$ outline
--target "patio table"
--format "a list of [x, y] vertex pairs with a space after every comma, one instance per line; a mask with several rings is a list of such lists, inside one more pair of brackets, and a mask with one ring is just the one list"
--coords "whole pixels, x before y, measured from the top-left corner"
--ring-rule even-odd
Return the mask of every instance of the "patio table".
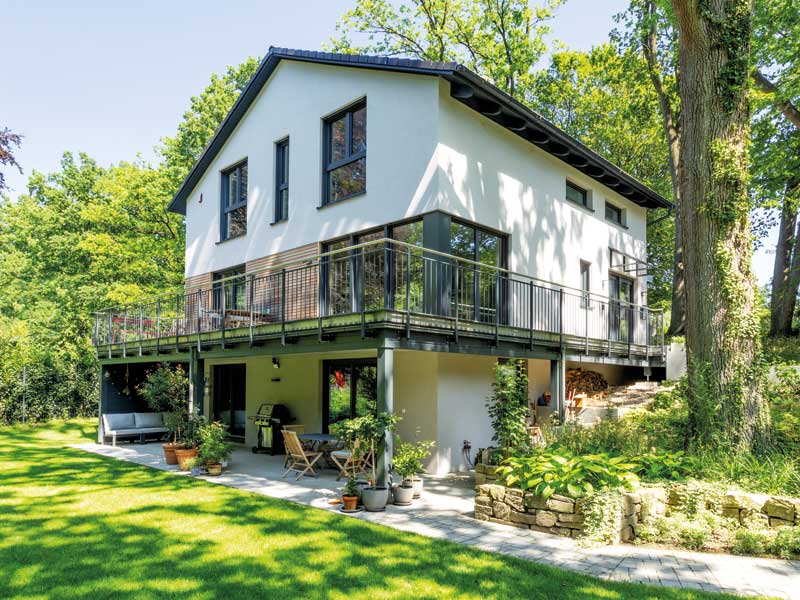
[[339, 448], [340, 442], [336, 436], [330, 434], [316, 433], [308, 433], [306, 434], [299, 434], [298, 437], [303, 444], [308, 446], [311, 451], [319, 451], [323, 453], [326, 464], [330, 466], [332, 462], [329, 453]]

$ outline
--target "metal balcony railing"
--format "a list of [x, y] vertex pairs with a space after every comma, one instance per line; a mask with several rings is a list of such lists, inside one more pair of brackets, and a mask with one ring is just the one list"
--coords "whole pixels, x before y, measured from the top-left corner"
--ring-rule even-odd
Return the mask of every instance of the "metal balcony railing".
[[279, 265], [268, 270], [219, 280], [209, 286], [181, 294], [163, 296], [135, 305], [107, 309], [96, 313], [94, 336], [95, 346], [121, 347], [123, 354], [135, 348], [186, 344], [191, 337], [200, 344], [204, 334], [219, 333], [219, 339], [253, 339], [277, 331], [285, 342], [287, 325], [303, 323], [322, 334], [324, 328], [344, 323], [361, 327], [363, 336], [368, 322], [384, 321], [404, 329], [408, 337], [415, 328], [447, 332], [458, 340], [461, 335], [514, 339], [590, 353], [664, 355], [662, 311], [564, 286], [394, 240], [381, 239], [318, 255], [312, 259]]

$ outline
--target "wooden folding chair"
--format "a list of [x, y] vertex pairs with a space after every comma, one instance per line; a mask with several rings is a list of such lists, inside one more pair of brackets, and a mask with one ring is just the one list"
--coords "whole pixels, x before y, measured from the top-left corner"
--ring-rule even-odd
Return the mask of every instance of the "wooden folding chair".
[[[284, 425], [283, 430], [289, 431], [293, 431], [299, 435], [305, 434], [305, 428], [304, 424], [296, 424], [294, 425]], [[284, 469], [288, 466], [290, 459], [288, 448], [286, 448], [286, 453], [286, 457], [284, 463]], [[304, 445], [302, 441], [300, 441], [301, 445], [305, 448], [310, 450], [311, 448], [306, 444]], [[284, 443], [285, 447], [286, 447], [286, 443], [284, 438]]]
[[362, 474], [367, 475], [366, 464], [366, 455], [359, 456], [358, 451], [360, 444], [360, 440], [355, 440], [354, 445], [354, 452], [343, 449], [330, 452], [330, 457], [340, 471], [336, 481], [338, 481], [343, 477], [348, 477], [355, 472], [355, 475]]
[[313, 468], [314, 464], [323, 456], [323, 452], [308, 452], [304, 450], [299, 440], [295, 431], [283, 430], [284, 441], [286, 446], [288, 467], [286, 471], [281, 478], [285, 478], [290, 472], [297, 472], [296, 481], [308, 473], [317, 478], [317, 474]]

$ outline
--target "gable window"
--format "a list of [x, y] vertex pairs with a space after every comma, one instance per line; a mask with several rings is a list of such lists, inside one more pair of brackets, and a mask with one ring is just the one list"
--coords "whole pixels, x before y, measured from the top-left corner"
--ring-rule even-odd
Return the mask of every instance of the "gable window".
[[581, 308], [589, 308], [590, 281], [590, 269], [591, 263], [584, 261], [580, 261], [580, 287], [582, 291], [581, 304]]
[[246, 234], [247, 230], [247, 160], [223, 172], [222, 177], [221, 212], [220, 225], [220, 240], [223, 241]]
[[289, 214], [288, 210], [289, 206], [289, 140], [287, 139], [276, 143], [276, 176], [275, 207], [275, 222], [279, 222], [288, 219]]
[[605, 220], [615, 223], [619, 225], [624, 225], [624, 213], [622, 209], [606, 201], [605, 206]]
[[353, 196], [365, 193], [366, 189], [366, 125], [367, 121], [366, 102], [362, 101], [325, 121], [325, 158], [324, 177], [325, 181], [323, 205], [337, 202]]
[[588, 191], [568, 181], [566, 183], [566, 199], [585, 208], [591, 208], [589, 201]]

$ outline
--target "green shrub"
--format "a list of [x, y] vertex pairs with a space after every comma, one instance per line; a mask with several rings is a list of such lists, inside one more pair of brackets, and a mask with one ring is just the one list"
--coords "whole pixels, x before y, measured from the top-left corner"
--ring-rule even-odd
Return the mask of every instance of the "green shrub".
[[500, 480], [505, 485], [531, 491], [547, 499], [555, 493], [575, 497], [587, 496], [600, 489], [632, 489], [639, 481], [635, 473], [636, 465], [627, 461], [624, 457], [612, 457], [606, 454], [596, 454], [575, 456], [564, 452], [538, 451], [531, 456], [525, 457], [512, 457], [505, 460], [497, 472]]
[[733, 483], [747, 491], [776, 494], [795, 495], [800, 494], [800, 462], [797, 458], [778, 453], [759, 456], [743, 453], [714, 452], [716, 453], [698, 453], [695, 457], [695, 476], [704, 480]]
[[776, 445], [776, 449], [783, 453], [791, 455], [800, 453], [800, 371], [793, 368], [778, 368], [777, 373], [778, 381], [769, 386], [767, 394], [770, 407]]
[[706, 523], [701, 521], [685, 521], [678, 530], [678, 538], [681, 545], [686, 548], [692, 550], [700, 550], [705, 544], [711, 533], [710, 529]]
[[619, 532], [619, 518], [622, 508], [622, 496], [614, 490], [607, 490], [595, 493], [587, 497], [582, 503], [582, 513], [584, 517], [584, 528], [581, 535], [581, 543], [585, 545], [594, 543], [609, 544], [616, 542]]
[[633, 462], [637, 463], [640, 468], [638, 473], [641, 478], [649, 481], [670, 480], [680, 481], [685, 479], [694, 472], [696, 465], [694, 458], [686, 455], [682, 450], [677, 452], [651, 453], [639, 455], [633, 458]]
[[773, 539], [767, 544], [766, 551], [783, 559], [790, 559], [794, 557], [800, 556], [800, 528], [796, 527], [786, 527], [778, 529]]
[[762, 554], [766, 553], [766, 549], [769, 542], [769, 538], [767, 534], [763, 532], [747, 530], [748, 529], [738, 529], [735, 534], [735, 541], [731, 549], [732, 553], [745, 555]]
[[499, 362], [495, 365], [494, 380], [492, 387], [492, 394], [488, 399], [486, 405], [494, 433], [492, 439], [497, 444], [499, 451], [503, 458], [529, 451], [530, 437], [528, 431], [528, 425], [529, 407], [527, 377], [522, 360], [512, 362]]

